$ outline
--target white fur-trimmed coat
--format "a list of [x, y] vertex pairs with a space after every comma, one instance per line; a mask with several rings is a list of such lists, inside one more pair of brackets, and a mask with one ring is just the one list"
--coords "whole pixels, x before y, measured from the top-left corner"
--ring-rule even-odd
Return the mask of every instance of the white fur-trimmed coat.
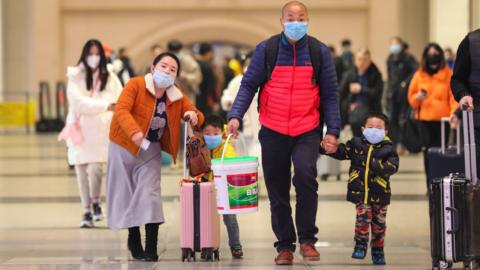
[[109, 74], [108, 80], [104, 90], [100, 91], [96, 90], [91, 97], [87, 90], [85, 77], [86, 73], [83, 64], [67, 68], [67, 97], [69, 105], [68, 113], [66, 123], [73, 123], [78, 116], [80, 120], [80, 126], [84, 139], [83, 143], [77, 145], [73, 144], [71, 140], [67, 138], [68, 156], [68, 162], [72, 165], [76, 165], [99, 162], [107, 162], [109, 138], [108, 138], [110, 123], [113, 113], [108, 110], [108, 106], [112, 103], [116, 103], [119, 96], [122, 90], [122, 85], [110, 65], [108, 66]]

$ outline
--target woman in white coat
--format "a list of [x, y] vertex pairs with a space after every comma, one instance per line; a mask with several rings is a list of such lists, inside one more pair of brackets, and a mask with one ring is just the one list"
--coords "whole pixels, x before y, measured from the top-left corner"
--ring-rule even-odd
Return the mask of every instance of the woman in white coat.
[[68, 160], [75, 168], [84, 213], [80, 226], [82, 228], [90, 228], [94, 226], [93, 222], [102, 220], [103, 216], [99, 201], [103, 171], [103, 165], [107, 160], [109, 140], [108, 136], [110, 123], [116, 103], [122, 89], [121, 83], [115, 74], [107, 66], [107, 62], [102, 45], [98, 40], [89, 40], [84, 46], [78, 65], [67, 69], [68, 82], [67, 87], [67, 97], [69, 104], [69, 109], [66, 122], [66, 126], [59, 137], [66, 140], [68, 151]]

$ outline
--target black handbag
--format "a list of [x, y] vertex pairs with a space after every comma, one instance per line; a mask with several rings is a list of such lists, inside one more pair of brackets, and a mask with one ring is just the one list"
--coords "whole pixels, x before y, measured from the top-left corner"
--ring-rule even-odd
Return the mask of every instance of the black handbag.
[[420, 120], [415, 119], [414, 114], [414, 110], [410, 109], [402, 131], [402, 136], [403, 146], [411, 153], [418, 153], [422, 151], [424, 146], [428, 145], [429, 138], [429, 134], [424, 125]]

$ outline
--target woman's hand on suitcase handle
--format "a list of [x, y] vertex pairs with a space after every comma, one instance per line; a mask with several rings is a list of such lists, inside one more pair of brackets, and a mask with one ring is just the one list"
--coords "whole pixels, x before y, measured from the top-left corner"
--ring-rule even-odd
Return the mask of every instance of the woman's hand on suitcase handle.
[[196, 112], [194, 111], [186, 111], [184, 115], [184, 119], [187, 123], [188, 122], [193, 126], [197, 125], [198, 121], [198, 117]]
[[142, 142], [144, 138], [144, 136], [143, 132], [138, 132], [134, 134], [131, 139], [137, 146], [141, 146]]

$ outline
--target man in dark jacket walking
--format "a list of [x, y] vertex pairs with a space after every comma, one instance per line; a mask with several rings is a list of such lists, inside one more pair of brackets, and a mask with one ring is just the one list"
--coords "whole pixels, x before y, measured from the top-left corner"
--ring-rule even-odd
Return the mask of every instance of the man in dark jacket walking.
[[201, 43], [199, 47], [199, 57], [198, 61], [200, 68], [202, 76], [202, 80], [199, 86], [199, 92], [196, 97], [196, 107], [206, 115], [208, 115], [215, 111], [213, 108], [218, 106], [218, 98], [215, 91], [217, 80], [214, 70], [213, 61], [214, 55], [212, 46], [208, 43]]
[[467, 105], [469, 109], [474, 111], [475, 140], [476, 148], [477, 171], [480, 173], [480, 168], [479, 164], [480, 160], [480, 28], [468, 34], [464, 39], [463, 39], [458, 48], [451, 84], [452, 93], [460, 106]]
[[[259, 136], [262, 148], [262, 164], [270, 203], [272, 227], [277, 239], [274, 245], [279, 253], [274, 262], [281, 265], [292, 264], [296, 241], [295, 224], [300, 244], [300, 252], [305, 260], [319, 260], [320, 256], [314, 245], [317, 240], [316, 236], [318, 229], [315, 224], [318, 201], [318, 189], [316, 165], [322, 134], [321, 118], [325, 121], [327, 132], [323, 140], [327, 152], [335, 152], [340, 129], [340, 122], [337, 80], [334, 66], [328, 47], [307, 35], [308, 11], [304, 4], [293, 0], [283, 7], [281, 21], [284, 31], [279, 35], [262, 42], [257, 46], [250, 65], [243, 79], [229, 116], [228, 131], [235, 134], [259, 87], [263, 87], [259, 97], [259, 113], [262, 126]], [[295, 223], [292, 218], [292, 210], [290, 205], [291, 169], [292, 161], [294, 166], [293, 182], [297, 195]], [[275, 38], [274, 48], [278, 48], [276, 62], [271, 65], [266, 60], [272, 51], [266, 49], [268, 44], [272, 44], [272, 38]], [[321, 57], [321, 66], [315, 65], [315, 57]], [[310, 54], [315, 49], [319, 54]], [[316, 76], [315, 70], [318, 70], [320, 76]]]
[[390, 136], [395, 145], [402, 145], [401, 131], [401, 119], [405, 119], [409, 106], [407, 99], [408, 89], [409, 82], [415, 72], [418, 68], [418, 64], [414, 57], [404, 50], [404, 41], [399, 37], [393, 37], [390, 44], [390, 50], [391, 54], [388, 57], [387, 61], [388, 83], [387, 82], [388, 107], [390, 118]]
[[382, 112], [381, 103], [381, 99], [383, 91], [383, 82], [381, 73], [374, 63], [372, 62], [369, 50], [363, 49], [356, 53], [355, 58], [355, 66], [345, 74], [340, 86], [341, 113], [343, 124], [350, 124], [354, 136], [361, 137], [361, 128], [367, 114], [371, 111]]

